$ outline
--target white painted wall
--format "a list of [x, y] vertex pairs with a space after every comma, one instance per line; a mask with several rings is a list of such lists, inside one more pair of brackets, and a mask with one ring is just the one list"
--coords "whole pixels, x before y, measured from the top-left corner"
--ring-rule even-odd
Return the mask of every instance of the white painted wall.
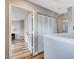
[[20, 34], [20, 22], [18, 21], [12, 21], [11, 32], [13, 33], [17, 33], [15, 34], [19, 36]]
[[24, 23], [20, 23], [20, 21], [12, 21], [11, 30], [11, 32], [16, 34], [16, 37], [18, 37], [22, 36], [23, 38], [24, 34], [24, 26], [23, 28]]
[[20, 36], [23, 37], [24, 37], [24, 20], [20, 20]]

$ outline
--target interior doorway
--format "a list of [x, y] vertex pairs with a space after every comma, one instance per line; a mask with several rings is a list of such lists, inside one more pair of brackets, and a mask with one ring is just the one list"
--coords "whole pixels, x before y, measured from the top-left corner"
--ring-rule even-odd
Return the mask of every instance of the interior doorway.
[[[33, 47], [32, 49], [33, 45], [33, 12], [22, 8], [17, 6], [13, 6], [12, 4], [11, 9], [11, 13], [12, 15], [11, 18], [12, 16], [11, 21], [11, 29], [10, 27], [11, 31], [11, 46], [10, 44], [11, 48], [11, 52], [12, 58], [17, 55], [25, 52], [25, 54], [28, 52], [30, 52], [27, 54], [31, 54], [29, 55], [33, 54]], [[16, 58], [20, 57], [20, 55], [17, 57]], [[25, 56], [26, 56], [27, 55], [25, 55]]]

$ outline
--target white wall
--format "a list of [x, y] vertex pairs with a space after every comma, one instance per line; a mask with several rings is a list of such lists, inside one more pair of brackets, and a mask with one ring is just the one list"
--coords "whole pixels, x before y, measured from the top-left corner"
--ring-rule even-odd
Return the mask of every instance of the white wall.
[[20, 34], [20, 22], [18, 21], [12, 21], [11, 31], [13, 34], [13, 32], [17, 34]]
[[[24, 26], [23, 28], [24, 24], [25, 23], [21, 23], [21, 21], [12, 21], [11, 32], [16, 34], [16, 37], [18, 37], [22, 36], [23, 38], [24, 34]], [[22, 21], [23, 21], [23, 20], [22, 19]]]
[[24, 37], [24, 20], [20, 20], [20, 36], [23, 37]]

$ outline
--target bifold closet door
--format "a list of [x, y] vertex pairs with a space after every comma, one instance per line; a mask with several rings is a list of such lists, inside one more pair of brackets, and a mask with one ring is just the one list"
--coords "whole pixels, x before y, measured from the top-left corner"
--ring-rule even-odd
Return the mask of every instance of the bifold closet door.
[[49, 23], [49, 27], [50, 33], [54, 34], [52, 33], [57, 33], [57, 29], [56, 18], [54, 17], [50, 17], [49, 19], [50, 21]]
[[43, 45], [43, 38], [42, 38], [44, 26], [43, 27], [44, 23], [44, 16], [39, 14], [35, 14], [34, 17], [35, 17], [34, 22], [34, 26], [33, 24], [34, 28], [33, 26], [34, 33], [33, 38], [33, 55], [39, 54], [38, 53], [43, 51], [44, 50]]
[[44, 17], [43, 26], [44, 30], [43, 28], [43, 34], [52, 34], [57, 32], [56, 19], [56, 18], [45, 16]]
[[44, 50], [43, 45], [43, 37], [42, 37], [44, 30], [44, 15], [42, 15], [38, 14], [38, 53], [43, 51]]
[[34, 32], [33, 38], [34, 36], [33, 43], [33, 53], [36, 54], [40, 53], [40, 52], [44, 51], [44, 45], [43, 47], [44, 42], [43, 39], [43, 35], [49, 34], [52, 33], [52, 34], [56, 32], [56, 18], [51, 17], [39, 14], [35, 14], [34, 18], [35, 16], [34, 23], [33, 27], [34, 26], [33, 28]]
[[37, 28], [38, 32], [38, 52], [42, 52], [44, 50], [43, 43], [44, 43], [43, 40], [43, 35], [56, 33], [57, 31], [56, 22], [56, 18], [51, 17], [39, 14], [38, 15], [38, 19], [37, 17], [38, 23], [37, 22], [38, 26], [37, 24], [38, 30]]
[[49, 20], [48, 16], [44, 16], [43, 29], [44, 27], [43, 32], [43, 34], [48, 34], [49, 32], [49, 26], [48, 22], [49, 24]]

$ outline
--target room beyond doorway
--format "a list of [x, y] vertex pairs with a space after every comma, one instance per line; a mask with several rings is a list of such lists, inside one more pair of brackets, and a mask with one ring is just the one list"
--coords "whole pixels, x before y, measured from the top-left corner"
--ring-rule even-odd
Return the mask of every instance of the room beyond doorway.
[[[12, 5], [11, 8], [12, 19], [11, 22], [11, 46], [10, 44], [12, 51], [11, 49], [12, 52], [11, 53], [12, 57], [18, 53], [14, 54], [16, 53], [13, 53], [14, 50], [18, 51], [15, 49], [19, 48], [19, 50], [22, 46], [24, 44], [23, 48], [24, 46], [25, 50], [28, 50], [30, 54], [33, 54], [33, 48], [32, 50], [33, 42], [33, 33], [32, 35], [33, 29], [33, 25], [32, 27], [33, 23], [33, 12], [31, 11], [29, 11], [25, 9], [15, 6]], [[22, 44], [19, 43], [21, 40]], [[20, 50], [19, 53], [21, 52]], [[23, 42], [22, 43], [22, 41], [23, 41]]]

